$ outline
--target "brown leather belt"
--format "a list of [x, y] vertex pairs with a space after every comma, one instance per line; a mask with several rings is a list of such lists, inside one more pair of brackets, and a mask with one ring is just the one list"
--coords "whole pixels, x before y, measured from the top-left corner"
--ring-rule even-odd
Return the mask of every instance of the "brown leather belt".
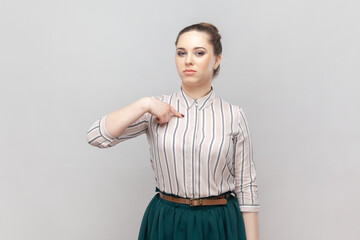
[[225, 205], [227, 202], [227, 198], [232, 194], [228, 193], [223, 195], [207, 198], [203, 198], [193, 199], [183, 198], [172, 196], [166, 195], [160, 192], [159, 191], [159, 195], [162, 199], [176, 203], [187, 204], [191, 206], [213, 205]]

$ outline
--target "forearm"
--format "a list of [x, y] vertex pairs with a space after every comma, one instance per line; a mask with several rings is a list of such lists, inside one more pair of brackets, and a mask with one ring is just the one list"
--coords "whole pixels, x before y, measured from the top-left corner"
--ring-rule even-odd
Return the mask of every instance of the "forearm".
[[258, 213], [256, 212], [242, 212], [243, 217], [245, 226], [246, 238], [248, 240], [259, 240], [258, 220]]
[[105, 127], [108, 133], [113, 136], [115, 137], [120, 136], [123, 131], [134, 122], [138, 119], [149, 110], [149, 103], [150, 99], [147, 97], [145, 97], [140, 99], [125, 107], [111, 113], [107, 114], [105, 123]]

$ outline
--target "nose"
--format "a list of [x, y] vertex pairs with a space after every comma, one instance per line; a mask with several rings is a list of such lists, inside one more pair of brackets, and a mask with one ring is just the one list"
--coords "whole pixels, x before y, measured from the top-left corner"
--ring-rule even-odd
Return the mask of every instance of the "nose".
[[185, 61], [185, 64], [188, 65], [192, 65], [193, 63], [192, 57], [191, 54], [187, 54]]

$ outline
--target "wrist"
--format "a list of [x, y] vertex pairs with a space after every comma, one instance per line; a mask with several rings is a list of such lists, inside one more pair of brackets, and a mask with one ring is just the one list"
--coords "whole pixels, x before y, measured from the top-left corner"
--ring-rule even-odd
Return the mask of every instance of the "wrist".
[[144, 97], [140, 99], [140, 103], [142, 110], [143, 108], [144, 113], [147, 112], [151, 111], [150, 110], [151, 101], [151, 97]]

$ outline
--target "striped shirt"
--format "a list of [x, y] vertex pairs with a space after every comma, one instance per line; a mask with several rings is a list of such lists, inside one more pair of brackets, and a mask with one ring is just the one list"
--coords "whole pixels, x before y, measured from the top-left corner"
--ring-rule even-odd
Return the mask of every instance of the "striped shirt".
[[93, 123], [87, 133], [88, 144], [102, 148], [111, 147], [123, 141], [146, 133], [150, 149], [150, 162], [155, 175], [156, 186], [160, 191], [186, 198], [200, 198], [219, 195], [228, 191], [233, 192], [237, 198], [241, 212], [259, 212], [258, 191], [257, 187], [255, 166], [253, 158], [252, 144], [248, 124], [243, 109], [227, 102], [215, 94], [213, 88], [206, 96], [196, 99], [189, 97], [181, 88], [176, 92], [170, 95], [165, 95], [156, 98], [168, 103], [185, 116], [184, 118], [172, 117], [167, 124], [158, 124], [154, 116], [149, 113], [145, 113], [136, 121], [124, 130], [120, 136], [112, 136], [106, 131], [105, 124], [106, 115], [100, 118]]

